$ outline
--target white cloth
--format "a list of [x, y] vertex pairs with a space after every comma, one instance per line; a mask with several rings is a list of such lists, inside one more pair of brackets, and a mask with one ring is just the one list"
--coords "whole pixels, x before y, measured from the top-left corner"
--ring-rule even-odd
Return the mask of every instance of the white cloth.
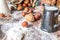
[[4, 40], [22, 40], [23, 37], [23, 40], [57, 40], [56, 36], [53, 35], [55, 34], [42, 31], [39, 27], [26, 28], [21, 27], [23, 26], [17, 27], [19, 26], [15, 27], [7, 31], [6, 35], [6, 39]]

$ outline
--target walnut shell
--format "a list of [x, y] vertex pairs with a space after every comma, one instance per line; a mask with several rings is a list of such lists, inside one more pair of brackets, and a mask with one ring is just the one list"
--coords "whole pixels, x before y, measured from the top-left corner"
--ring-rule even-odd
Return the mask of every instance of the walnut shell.
[[9, 14], [5, 16], [5, 19], [10, 19], [12, 16]]

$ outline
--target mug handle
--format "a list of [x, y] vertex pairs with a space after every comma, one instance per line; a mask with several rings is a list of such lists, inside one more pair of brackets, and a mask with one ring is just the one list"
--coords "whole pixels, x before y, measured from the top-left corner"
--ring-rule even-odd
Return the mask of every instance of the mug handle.
[[60, 11], [59, 8], [57, 13], [55, 13], [55, 17], [57, 17], [59, 15]]

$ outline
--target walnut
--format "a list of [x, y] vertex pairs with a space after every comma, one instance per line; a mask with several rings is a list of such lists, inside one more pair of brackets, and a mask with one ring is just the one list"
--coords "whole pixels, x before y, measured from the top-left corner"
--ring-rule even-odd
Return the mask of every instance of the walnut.
[[24, 21], [22, 24], [23, 27], [28, 27], [28, 22]]
[[17, 10], [22, 10], [22, 6], [19, 4], [17, 8]]
[[0, 13], [0, 18], [2, 18], [6, 16], [2, 13], [1, 15]]

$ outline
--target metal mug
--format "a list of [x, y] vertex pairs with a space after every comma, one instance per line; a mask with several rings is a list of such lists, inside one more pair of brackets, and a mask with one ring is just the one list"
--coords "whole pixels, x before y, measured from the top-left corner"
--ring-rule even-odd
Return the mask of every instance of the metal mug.
[[59, 12], [58, 14], [58, 8], [56, 6], [52, 6], [44, 4], [43, 7], [44, 5], [44, 10], [43, 19], [42, 23], [41, 28], [43, 31], [52, 32], [53, 32], [55, 28], [59, 25], [57, 20]]

